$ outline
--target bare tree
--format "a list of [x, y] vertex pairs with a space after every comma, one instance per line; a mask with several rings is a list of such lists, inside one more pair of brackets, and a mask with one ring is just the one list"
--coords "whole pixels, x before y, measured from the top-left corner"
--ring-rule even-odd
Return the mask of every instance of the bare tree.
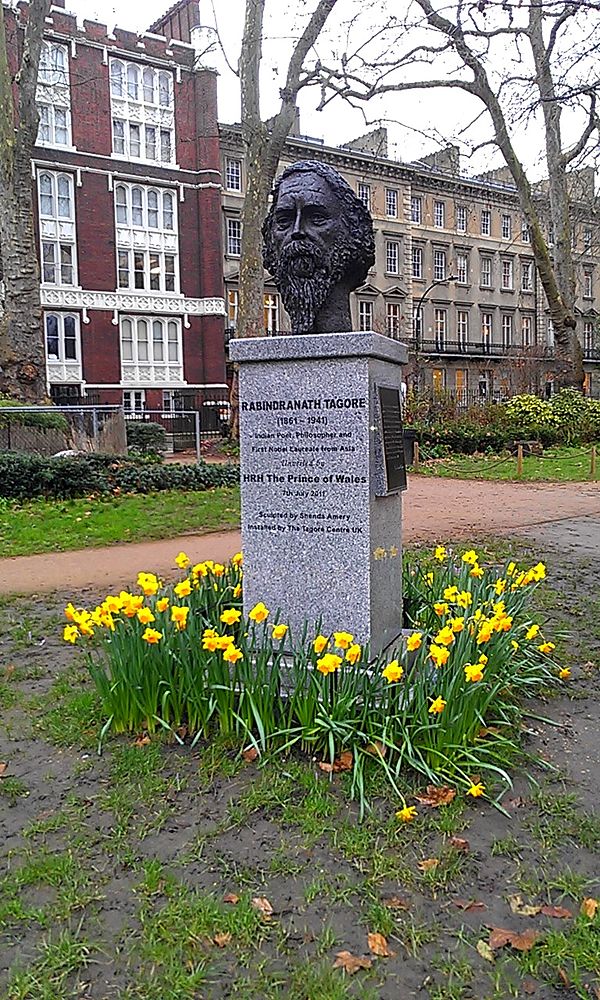
[[[598, 78], [596, 53], [600, 38], [600, 4], [596, 0], [569, 2], [562, 0], [412, 0], [405, 15], [377, 22], [373, 7], [366, 9], [371, 21], [369, 32], [358, 18], [354, 27], [358, 40], [342, 57], [342, 68], [322, 68], [322, 108], [338, 95], [357, 107], [384, 95], [416, 90], [455, 89], [477, 100], [485, 115], [475, 114], [475, 121], [487, 117], [492, 133], [480, 146], [494, 144], [500, 150], [514, 180], [524, 218], [530, 230], [532, 248], [554, 328], [556, 351], [556, 380], [558, 385], [583, 387], [582, 349], [576, 334], [576, 278], [573, 256], [568, 173], [598, 146], [600, 120], [596, 108]], [[547, 198], [540, 198], [538, 187], [531, 181], [524, 153], [519, 154], [519, 141], [531, 126], [540, 128], [547, 179]], [[568, 112], [569, 144], [563, 138], [563, 117]], [[546, 232], [549, 228], [553, 235], [552, 246]]]
[[[39, 268], [35, 244], [31, 161], [38, 131], [39, 117], [36, 105], [36, 90], [45, 19], [50, 9], [50, 0], [30, 0], [29, 6], [18, 14], [26, 20], [22, 29], [10, 18], [17, 36], [8, 39], [4, 11], [0, 2], [0, 257], [4, 287], [4, 311], [0, 315], [0, 391], [27, 402], [35, 402], [46, 398], [46, 367], [41, 313]], [[15, 73], [11, 64], [9, 52], [17, 54], [18, 63]]]
[[[301, 89], [316, 81], [315, 70], [304, 67], [309, 55], [338, 0], [319, 0], [294, 46], [288, 65], [285, 83], [280, 92], [281, 102], [277, 114], [266, 122], [261, 115], [260, 71], [263, 52], [265, 0], [246, 0], [244, 28], [238, 67], [241, 95], [241, 126], [245, 150], [246, 186], [242, 218], [242, 240], [239, 279], [239, 303], [237, 325], [238, 337], [264, 336], [264, 274], [262, 256], [262, 224], [267, 211], [268, 200], [284, 145], [297, 115], [297, 100]], [[237, 434], [237, 379], [232, 390], [232, 431]]]

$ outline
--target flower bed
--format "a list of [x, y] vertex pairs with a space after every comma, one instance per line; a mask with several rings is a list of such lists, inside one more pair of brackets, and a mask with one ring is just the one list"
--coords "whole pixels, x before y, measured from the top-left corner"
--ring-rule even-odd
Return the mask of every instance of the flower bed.
[[399, 784], [409, 769], [434, 782], [450, 780], [473, 797], [511, 783], [506, 769], [519, 751], [519, 699], [570, 675], [551, 658], [555, 647], [529, 613], [533, 593], [546, 576], [543, 563], [525, 570], [512, 561], [500, 568], [483, 566], [474, 549], [457, 558], [439, 545], [429, 560], [406, 564], [404, 609], [412, 628], [395, 648], [374, 658], [344, 629], [323, 635], [319, 623], [305, 625], [302, 635], [294, 635], [279, 615], [258, 602], [245, 620], [242, 609], [242, 558], [240, 553], [226, 566], [208, 561], [193, 566], [183, 552], [176, 559], [184, 575], [176, 585], [163, 586], [155, 574], [142, 572], [137, 577], [137, 591], [110, 595], [92, 611], [67, 605], [64, 638], [71, 643], [86, 641], [90, 672], [102, 699], [106, 722], [102, 733], [168, 730], [177, 740], [209, 738], [214, 731], [231, 738], [244, 752], [264, 757], [296, 751], [319, 756], [324, 770], [351, 770], [350, 793], [364, 804], [366, 771], [378, 766], [405, 805]]

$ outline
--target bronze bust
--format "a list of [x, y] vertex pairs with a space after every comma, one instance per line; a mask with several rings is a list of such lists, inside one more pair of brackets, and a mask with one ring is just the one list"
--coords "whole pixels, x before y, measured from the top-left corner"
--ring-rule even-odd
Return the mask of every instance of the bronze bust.
[[373, 225], [369, 211], [338, 172], [328, 165], [315, 161], [300, 161], [285, 169], [274, 185], [272, 204], [263, 226], [263, 255], [265, 267], [272, 273], [291, 321], [293, 335], [351, 331], [349, 293], [365, 282], [366, 276], [375, 259]]

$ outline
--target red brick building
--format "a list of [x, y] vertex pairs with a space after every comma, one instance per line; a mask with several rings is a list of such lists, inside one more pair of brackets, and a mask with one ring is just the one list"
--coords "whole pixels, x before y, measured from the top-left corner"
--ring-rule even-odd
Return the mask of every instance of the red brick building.
[[[50, 391], [57, 400], [124, 404], [128, 408], [164, 408], [217, 394], [225, 381], [223, 271], [220, 159], [215, 71], [203, 68], [198, 57], [201, 33], [198, 0], [181, 0], [141, 36], [86, 19], [81, 27], [57, 0], [47, 19], [37, 95], [41, 123], [31, 172], [37, 192], [41, 289]], [[20, 35], [19, 19], [27, 12], [24, 2], [16, 12], [6, 11], [8, 44], [14, 58]]]

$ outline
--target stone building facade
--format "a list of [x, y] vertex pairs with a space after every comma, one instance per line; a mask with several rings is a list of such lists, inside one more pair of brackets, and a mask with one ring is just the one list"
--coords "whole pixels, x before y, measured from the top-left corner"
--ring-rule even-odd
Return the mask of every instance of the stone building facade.
[[[352, 311], [355, 328], [375, 330], [405, 341], [409, 347], [408, 382], [423, 389], [446, 390], [462, 402], [503, 398], [521, 391], [552, 392], [553, 332], [516, 193], [507, 170], [471, 179], [460, 174], [458, 152], [453, 146], [416, 163], [402, 163], [388, 157], [386, 129], [380, 129], [337, 149], [297, 134], [289, 137], [281, 167], [300, 159], [320, 159], [336, 167], [372, 212], [376, 238], [376, 262], [364, 286], [353, 293]], [[600, 352], [596, 335], [600, 303], [600, 226], [593, 210], [593, 176], [583, 173], [574, 196], [574, 245], [578, 283], [577, 312], [578, 332], [584, 348], [587, 392], [600, 397]], [[238, 126], [221, 126], [224, 270], [229, 334], [235, 330], [242, 202], [245, 184], [243, 150]], [[265, 277], [265, 332], [272, 333], [290, 328], [274, 285]]]
[[[198, 0], [180, 0], [142, 36], [86, 19], [81, 26], [64, 8], [64, 0], [56, 0], [46, 21], [37, 97], [41, 122], [31, 171], [37, 195], [41, 288], [49, 384], [52, 397], [62, 402], [123, 403], [127, 409], [168, 408], [207, 392], [224, 395], [225, 371], [223, 334], [225, 310], [222, 275], [220, 152], [217, 116], [216, 73], [199, 65], [197, 35], [200, 31]], [[8, 46], [14, 72], [26, 3], [6, 12]]]

